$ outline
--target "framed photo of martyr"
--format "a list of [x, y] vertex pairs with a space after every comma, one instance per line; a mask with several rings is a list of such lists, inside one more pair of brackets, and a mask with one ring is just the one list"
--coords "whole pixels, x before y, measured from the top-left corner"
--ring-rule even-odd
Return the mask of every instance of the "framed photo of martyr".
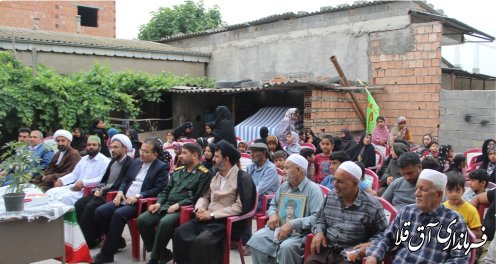
[[278, 208], [280, 223], [282, 225], [293, 219], [300, 218], [304, 216], [305, 209], [307, 197], [305, 195], [301, 195], [286, 193], [282, 193], [280, 196], [279, 208]]

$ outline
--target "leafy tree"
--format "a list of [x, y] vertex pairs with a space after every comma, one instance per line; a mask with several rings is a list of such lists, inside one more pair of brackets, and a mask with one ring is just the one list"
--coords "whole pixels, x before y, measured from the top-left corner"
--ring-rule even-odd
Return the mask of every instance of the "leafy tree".
[[153, 74], [129, 71], [123, 72], [112, 72], [109, 67], [97, 64], [89, 71], [66, 75], [61, 75], [42, 65], [38, 65], [36, 78], [32, 76], [31, 68], [23, 66], [10, 52], [0, 52], [0, 135], [14, 131], [20, 127], [30, 127], [45, 131], [54, 131], [61, 128], [70, 129], [76, 125], [83, 127], [91, 127], [93, 121], [97, 119], [107, 120], [112, 113], [121, 113], [127, 118], [136, 118], [140, 113], [140, 106], [152, 102], [161, 102], [161, 96], [169, 89], [174, 86], [187, 86], [214, 87], [214, 81], [203, 77], [177, 76], [171, 73]]
[[141, 40], [150, 40], [154, 41], [159, 40], [165, 37], [180, 33], [193, 33], [222, 26], [226, 24], [222, 21], [222, 17], [218, 6], [215, 6], [207, 10], [204, 8], [202, 0], [195, 2], [191, 0], [187, 0], [184, 4], [178, 5], [174, 5], [173, 8], [167, 8], [163, 7], [152, 13], [153, 17], [148, 23], [140, 26], [138, 38]]

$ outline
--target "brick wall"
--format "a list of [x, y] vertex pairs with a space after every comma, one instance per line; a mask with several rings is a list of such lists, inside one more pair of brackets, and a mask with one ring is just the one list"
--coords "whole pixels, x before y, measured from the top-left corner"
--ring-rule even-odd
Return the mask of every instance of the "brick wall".
[[[394, 40], [378, 33], [370, 34], [370, 45], [371, 80], [374, 85], [381, 85], [385, 87], [384, 92], [375, 93], [374, 97], [380, 107], [382, 115], [386, 117], [388, 125], [393, 126], [398, 116], [402, 115], [408, 118], [407, 124], [413, 136], [414, 141], [420, 142], [423, 135], [430, 132], [434, 135], [438, 135], [439, 129], [439, 106], [441, 83], [441, 43], [442, 25], [438, 22], [418, 24], [411, 24], [409, 28], [395, 31]], [[394, 47], [394, 41], [398, 41], [398, 38], [408, 39], [402, 47]]]
[[[304, 91], [304, 127], [312, 129], [317, 135], [332, 134], [336, 135], [343, 128], [348, 128], [353, 131], [360, 131], [364, 130], [363, 123], [355, 109], [354, 105], [350, 96], [347, 92], [314, 89], [316, 90]], [[355, 95], [359, 102], [362, 109], [366, 109], [366, 97], [359, 93]]]
[[81, 27], [81, 34], [109, 37], [116, 37], [115, 1], [0, 1], [0, 26], [8, 26], [26, 28], [33, 28], [33, 17], [39, 18], [39, 28], [42, 30], [76, 33], [77, 29], [76, 16], [78, 13], [77, 5], [93, 7], [98, 7], [98, 27]]

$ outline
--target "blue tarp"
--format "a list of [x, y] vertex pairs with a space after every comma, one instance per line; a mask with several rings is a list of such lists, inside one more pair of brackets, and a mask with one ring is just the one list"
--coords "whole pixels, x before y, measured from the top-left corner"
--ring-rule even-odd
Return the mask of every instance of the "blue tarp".
[[267, 127], [269, 130], [269, 135], [276, 135], [281, 121], [283, 118], [286, 112], [290, 107], [264, 107], [251, 116], [235, 126], [235, 134], [239, 137], [248, 142], [256, 139], [260, 138], [259, 132], [261, 127]]

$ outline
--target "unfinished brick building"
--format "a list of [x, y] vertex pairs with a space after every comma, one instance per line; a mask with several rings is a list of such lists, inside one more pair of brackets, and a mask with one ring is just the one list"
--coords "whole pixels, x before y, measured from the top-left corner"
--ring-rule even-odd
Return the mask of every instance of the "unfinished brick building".
[[42, 30], [84, 34], [98, 36], [116, 38], [115, 1], [107, 0], [105, 1], [0, 1], [0, 26], [5, 26], [25, 28], [37, 28]]

